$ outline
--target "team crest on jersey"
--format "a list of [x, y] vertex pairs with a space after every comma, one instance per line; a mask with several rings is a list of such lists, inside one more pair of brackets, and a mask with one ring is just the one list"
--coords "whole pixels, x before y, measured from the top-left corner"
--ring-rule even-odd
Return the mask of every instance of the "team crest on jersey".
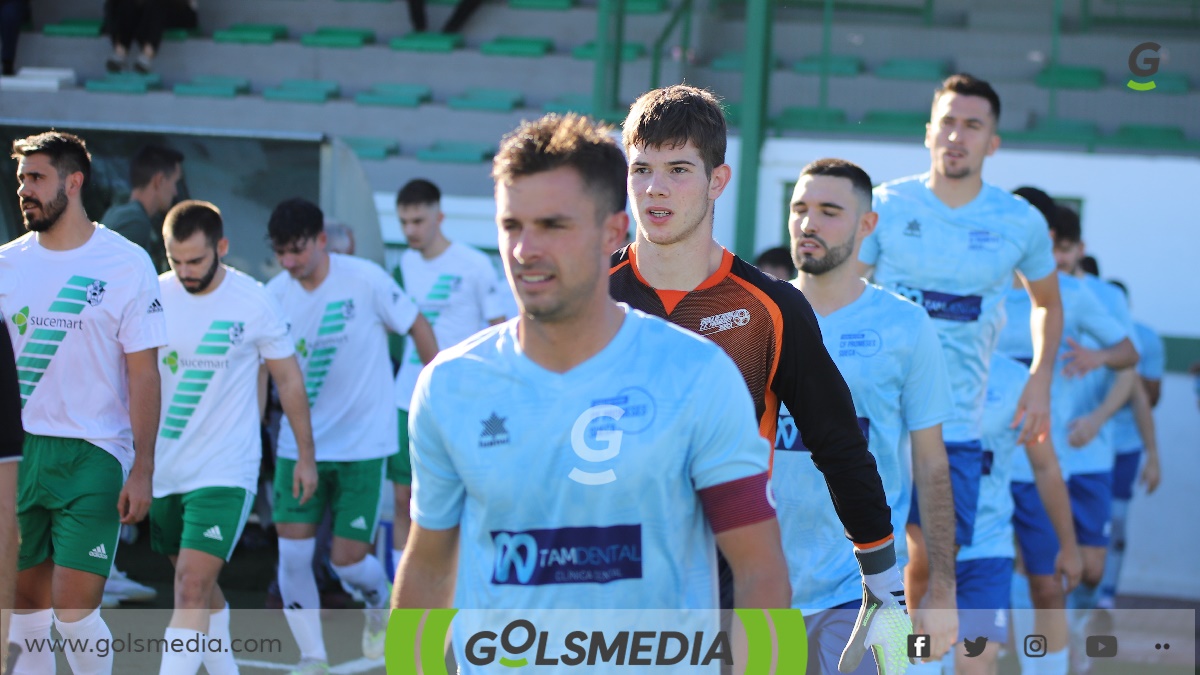
[[908, 222], [904, 233], [906, 236], [919, 237], [921, 236], [921, 223], [915, 219]]
[[228, 328], [228, 333], [231, 344], [235, 346], [241, 344], [244, 338], [244, 323], [240, 322], [235, 322]]
[[480, 447], [491, 447], [509, 443], [509, 435], [505, 427], [506, 418], [501, 418], [494, 411], [489, 417], [481, 422], [483, 426], [483, 430], [481, 434], [479, 443]]
[[745, 308], [741, 308], [733, 311], [721, 314], [703, 318], [701, 321], [698, 331], [701, 335], [709, 335], [749, 324], [751, 316], [749, 311]]
[[347, 299], [342, 306], [343, 317], [348, 321], [354, 318], [355, 310], [353, 299]]
[[105, 293], [105, 283], [99, 280], [95, 280], [86, 287], [86, 301], [91, 306], [98, 306], [103, 300]]

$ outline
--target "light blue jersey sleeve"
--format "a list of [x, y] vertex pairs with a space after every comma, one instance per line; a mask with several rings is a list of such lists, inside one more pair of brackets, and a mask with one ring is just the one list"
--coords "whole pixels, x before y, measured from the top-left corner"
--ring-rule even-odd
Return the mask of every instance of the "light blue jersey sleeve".
[[413, 398], [409, 418], [409, 434], [413, 481], [413, 498], [410, 509], [412, 521], [427, 529], [444, 530], [458, 526], [461, 521], [465, 500], [465, 486], [451, 458], [449, 445], [439, 426], [434, 410], [430, 407], [432, 375], [437, 368], [433, 363], [421, 372]]
[[909, 367], [903, 388], [902, 403], [907, 427], [912, 431], [925, 429], [946, 422], [953, 415], [953, 402], [945, 358], [937, 332], [931, 320], [924, 316], [913, 346]]
[[689, 465], [690, 475], [697, 491], [721, 484], [766, 472], [771, 450], [766, 440], [759, 435], [755, 421], [754, 405], [745, 386], [745, 381], [733, 361], [722, 351], [714, 350], [710, 363], [702, 367], [713, 392], [726, 392], [722, 395], [691, 396], [688, 402], [696, 408], [690, 418], [707, 423], [697, 424]]
[[1149, 380], [1161, 380], [1165, 372], [1165, 351], [1162, 339], [1154, 330], [1147, 325], [1136, 321], [1134, 326], [1138, 341], [1140, 358], [1137, 369], [1140, 376]]
[[1055, 272], [1056, 264], [1053, 254], [1053, 245], [1045, 218], [1036, 208], [1029, 206], [1026, 216], [1026, 244], [1024, 248], [1024, 255], [1016, 267], [1027, 280], [1036, 281], [1044, 278]]

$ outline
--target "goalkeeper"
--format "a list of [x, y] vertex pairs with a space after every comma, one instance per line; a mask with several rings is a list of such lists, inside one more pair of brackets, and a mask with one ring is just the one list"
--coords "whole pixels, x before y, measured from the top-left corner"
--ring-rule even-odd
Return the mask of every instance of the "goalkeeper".
[[929, 633], [930, 661], [947, 652], [956, 638], [954, 546], [954, 510], [941, 424], [952, 416], [952, 397], [942, 348], [933, 323], [922, 308], [859, 277], [855, 263], [861, 241], [873, 231], [878, 217], [871, 209], [871, 179], [861, 168], [842, 159], [821, 159], [804, 167], [791, 197], [789, 224], [792, 257], [800, 275], [791, 283], [802, 291], [814, 310], [825, 346], [849, 386], [857, 416], [885, 489], [894, 532], [904, 532], [915, 490], [926, 532], [930, 569], [929, 594], [921, 606], [938, 607], [914, 615], [915, 631], [909, 621], [899, 566], [906, 562], [905, 538], [850, 547], [823, 478], [810, 459], [802, 437], [786, 409], [780, 419], [772, 479], [793, 591], [792, 607], [805, 611], [809, 645], [808, 672], [900, 673], [908, 666], [908, 633]]

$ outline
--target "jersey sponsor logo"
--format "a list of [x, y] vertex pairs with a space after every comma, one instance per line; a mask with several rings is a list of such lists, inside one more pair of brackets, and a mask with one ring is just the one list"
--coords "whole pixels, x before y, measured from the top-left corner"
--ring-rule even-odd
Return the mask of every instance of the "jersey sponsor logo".
[[195, 358], [180, 358], [177, 351], [171, 351], [163, 360], [174, 376], [182, 368], [182, 376], [166, 409], [159, 435], [165, 439], [178, 440], [195, 412], [218, 370], [228, 369], [230, 363], [229, 359], [215, 357], [225, 356], [235, 343], [233, 339], [234, 329], [243, 325], [239, 322], [213, 320], [205, 331], [196, 349]]
[[640, 387], [627, 387], [620, 390], [616, 396], [592, 401], [591, 406], [609, 405], [618, 407], [624, 411], [624, 415], [618, 420], [606, 417], [598, 418], [590, 425], [589, 430], [618, 429], [626, 433], [637, 434], [650, 427], [656, 416], [656, 404], [649, 392]]
[[[592, 448], [588, 441], [590, 423], [601, 418], [609, 418], [614, 422], [619, 421], [626, 412], [621, 408], [613, 405], [596, 405], [585, 410], [576, 420], [572, 427], [571, 436], [572, 449], [579, 458], [588, 463], [602, 463], [614, 458], [619, 454], [624, 431], [614, 427], [602, 428], [598, 425], [590, 430], [590, 435], [599, 443], [604, 445], [600, 448]], [[577, 467], [571, 470], [568, 476], [571, 480], [584, 485], [594, 486], [609, 484], [618, 478], [612, 469], [597, 471], [585, 471]]]
[[521, 531], [492, 531], [495, 559], [492, 583], [499, 585], [538, 585], [584, 583], [608, 583], [621, 580], [642, 578], [641, 524], [604, 527], [577, 527]]
[[108, 555], [105, 546], [102, 544], [97, 546], [90, 551], [88, 555], [92, 557], [104, 560], [109, 560]]
[[[782, 451], [810, 452], [809, 448], [805, 445], [792, 415], [789, 413], [780, 415], [778, 419], [775, 450]], [[857, 417], [858, 426], [865, 440], [869, 441], [869, 435], [870, 419], [863, 417]]]
[[211, 539], [218, 541], [223, 541], [223, 537], [219, 526], [215, 525], [206, 530], [203, 534], [203, 537]]
[[919, 221], [914, 219], [908, 222], [904, 231], [905, 236], [917, 237], [921, 237], [921, 225]]
[[721, 314], [703, 318], [697, 332], [703, 335], [709, 335], [749, 324], [751, 316], [749, 310], [740, 307], [739, 309]]
[[[22, 408], [26, 405], [46, 372], [68, 332], [62, 329], [83, 330], [83, 321], [76, 318], [86, 307], [98, 305], [103, 299], [106, 282], [73, 274], [64, 285], [48, 308], [48, 313], [73, 316], [31, 316], [28, 306], [23, 308], [12, 318], [22, 337], [30, 324], [36, 328], [22, 347], [17, 360], [19, 388]], [[23, 320], [18, 323], [17, 315], [23, 315]]]
[[157, 298], [152, 301], [147, 311], [147, 314], [163, 313], [163, 308], [160, 301]]
[[490, 416], [481, 422], [483, 429], [480, 436], [479, 447], [491, 447], [509, 443], [509, 435], [505, 427], [506, 418], [501, 418], [493, 411]]
[[25, 335], [28, 326], [29, 314], [29, 307], [27, 306], [12, 315], [11, 320], [13, 324], [17, 327], [18, 332], [21, 336]]
[[999, 249], [1001, 245], [1001, 238], [999, 234], [990, 231], [982, 230], [977, 230], [969, 232], [969, 242], [968, 246], [969, 250], [973, 250], [994, 251]]
[[297, 343], [297, 349], [307, 360], [304, 368], [306, 391], [310, 407], [314, 406], [332, 365], [339, 346], [348, 341], [348, 336], [344, 334], [346, 323], [356, 315], [353, 299], [348, 299], [327, 303], [316, 335], [311, 346], [311, 358], [306, 344], [302, 346], [303, 340]]
[[962, 296], [935, 291], [918, 289], [897, 285], [896, 292], [923, 307], [931, 318], [962, 322], [969, 322], [978, 320], [982, 310], [982, 297], [977, 295], [970, 295]]
[[173, 375], [178, 373], [179, 363], [178, 351], [172, 350], [162, 359], [162, 363], [168, 367]]
[[[309, 355], [306, 339], [302, 338], [295, 343], [295, 349], [302, 357], [307, 358]], [[288, 329], [290, 333], [291, 324], [288, 324]]]
[[852, 356], [871, 357], [879, 353], [882, 347], [882, 338], [876, 330], [867, 329], [852, 333], [844, 333], [840, 336], [838, 356]]
[[365, 517], [360, 515], [356, 518], [350, 522], [349, 526], [353, 529], [362, 530], [364, 531], [368, 529], [368, 525]]

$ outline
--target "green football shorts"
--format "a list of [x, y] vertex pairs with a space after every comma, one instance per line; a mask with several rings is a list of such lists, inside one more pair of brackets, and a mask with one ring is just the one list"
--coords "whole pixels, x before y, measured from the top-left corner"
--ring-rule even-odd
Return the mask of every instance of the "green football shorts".
[[333, 511], [333, 528], [335, 536], [367, 543], [373, 542], [380, 515], [380, 503], [386, 462], [385, 458], [344, 462], [317, 462], [318, 482], [315, 495], [303, 506], [292, 494], [293, 472], [297, 461], [278, 457], [274, 482], [274, 514], [276, 522], [319, 524], [327, 506]]
[[182, 548], [200, 551], [228, 561], [240, 537], [256, 496], [243, 488], [225, 487], [208, 487], [181, 494], [172, 494], [153, 500], [150, 511], [151, 541], [153, 550], [168, 556], [178, 555]]

